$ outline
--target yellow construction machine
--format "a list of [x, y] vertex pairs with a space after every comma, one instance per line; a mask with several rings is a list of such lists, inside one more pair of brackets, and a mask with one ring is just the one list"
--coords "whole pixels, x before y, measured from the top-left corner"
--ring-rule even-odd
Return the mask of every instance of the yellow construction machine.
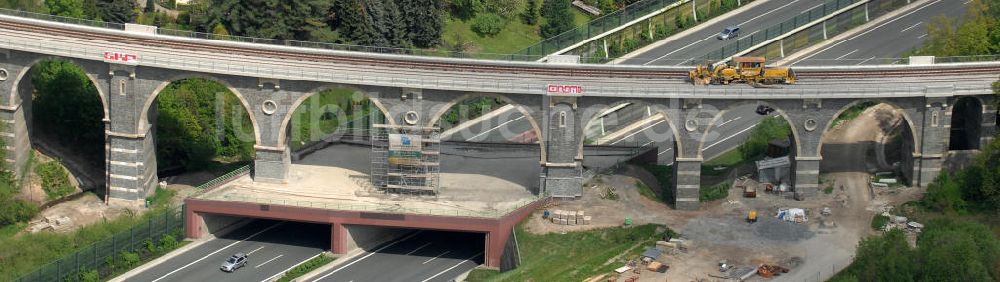
[[795, 81], [795, 75], [791, 68], [787, 67], [765, 67], [765, 57], [737, 57], [732, 60], [735, 65], [720, 64], [712, 68], [710, 66], [700, 65], [693, 70], [689, 72], [689, 77], [695, 85], [718, 84], [729, 84], [735, 82], [741, 82], [753, 85], [764, 84], [793, 84]]

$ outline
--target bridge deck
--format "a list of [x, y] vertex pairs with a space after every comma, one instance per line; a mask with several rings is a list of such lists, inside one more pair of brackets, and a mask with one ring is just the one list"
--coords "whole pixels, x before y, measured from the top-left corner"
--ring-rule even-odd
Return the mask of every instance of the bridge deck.
[[449, 173], [441, 173], [442, 188], [437, 196], [403, 196], [377, 193], [369, 189], [367, 174], [343, 168], [294, 164], [290, 168], [288, 183], [264, 183], [252, 181], [249, 175], [240, 178], [222, 187], [196, 197], [203, 200], [226, 201], [306, 207], [332, 210], [359, 211], [411, 214], [477, 217], [495, 218], [502, 216], [537, 198], [527, 188], [509, 181], [486, 175]]

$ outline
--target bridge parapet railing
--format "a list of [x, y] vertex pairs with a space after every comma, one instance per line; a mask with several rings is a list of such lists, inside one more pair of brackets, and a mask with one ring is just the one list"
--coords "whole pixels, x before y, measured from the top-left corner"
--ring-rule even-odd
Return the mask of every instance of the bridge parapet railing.
[[500, 218], [534, 202], [547, 197], [537, 196], [518, 201], [506, 208], [473, 210], [473, 208], [466, 209], [458, 208], [431, 208], [398, 206], [394, 204], [387, 204], [383, 205], [357, 202], [339, 202], [335, 203], [305, 200], [278, 199], [271, 197], [260, 197], [232, 194], [217, 197], [201, 196], [196, 199], [202, 200], [221, 201], [288, 206], [334, 210], [388, 213], [422, 215], [485, 218]]

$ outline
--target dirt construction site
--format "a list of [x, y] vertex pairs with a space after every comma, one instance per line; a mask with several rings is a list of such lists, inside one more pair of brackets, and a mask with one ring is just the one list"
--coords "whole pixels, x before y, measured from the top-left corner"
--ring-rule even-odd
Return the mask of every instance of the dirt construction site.
[[[893, 169], [885, 160], [892, 147], [884, 144], [902, 123], [901, 114], [887, 105], [877, 105], [867, 109], [856, 119], [838, 124], [823, 137], [824, 147], [835, 143], [838, 150], [824, 150], [821, 166], [821, 183], [818, 195], [802, 201], [794, 200], [790, 192], [768, 192], [761, 189], [754, 198], [744, 197], [744, 189], [731, 189], [725, 199], [704, 203], [698, 211], [679, 211], [640, 195], [636, 183], [640, 179], [652, 179], [644, 169], [630, 166], [610, 175], [598, 175], [586, 185], [583, 197], [574, 201], [563, 201], [548, 209], [583, 211], [594, 219], [587, 225], [562, 225], [543, 219], [540, 210], [527, 221], [526, 230], [534, 233], [567, 232], [598, 228], [622, 226], [625, 217], [630, 218], [632, 225], [663, 224], [682, 235], [668, 243], [656, 243], [663, 254], [655, 260], [669, 268], [665, 273], [648, 270], [644, 264], [628, 270], [596, 277], [590, 281], [823, 281], [848, 265], [861, 238], [878, 233], [870, 227], [872, 216], [882, 212], [884, 208], [919, 198], [924, 189], [903, 187], [873, 187], [870, 183], [875, 172]], [[779, 210], [801, 209], [805, 215], [788, 221], [777, 218]], [[775, 266], [776, 276], [765, 278], [756, 273], [761, 265]], [[754, 224], [747, 221], [749, 211], [756, 211], [759, 217]], [[617, 195], [617, 200], [605, 199], [610, 187]], [[728, 272], [720, 271], [720, 262], [725, 262]]]

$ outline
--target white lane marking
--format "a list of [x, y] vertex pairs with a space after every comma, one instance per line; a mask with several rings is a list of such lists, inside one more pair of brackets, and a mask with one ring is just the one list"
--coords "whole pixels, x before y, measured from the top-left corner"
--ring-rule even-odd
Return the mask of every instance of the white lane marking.
[[646, 143], [640, 147], [644, 147], [648, 145], [653, 143], [655, 141], [648, 141], [650, 142]]
[[274, 281], [274, 279], [278, 276], [286, 273], [292, 269], [323, 254], [323, 252], [318, 253], [318, 254], [308, 258], [276, 274], [261, 281], [262, 282], [267, 282]]
[[257, 268], [258, 268], [262, 266], [279, 258], [283, 256], [283, 254], [281, 255], [279, 255], [258, 265], [254, 267]]
[[422, 263], [423, 264], [427, 264], [427, 263], [432, 261], [450, 252], [451, 251], [446, 251], [434, 257], [429, 259]]
[[406, 254], [406, 255], [410, 255], [427, 246], [431, 244], [431, 242], [429, 242], [407, 253]]
[[704, 41], [706, 39], [701, 39], [703, 40], [698, 40], [691, 43], [668, 53], [655, 59], [645, 63], [642, 64], [644, 65], [648, 65], [653, 63], [654, 62], [664, 58], [681, 50], [691, 46], [700, 42]]
[[860, 65], [865, 63], [866, 62], [867, 62], [876, 58], [877, 57], [873, 56], [860, 62], [855, 65]]
[[786, 7], [798, 1], [799, 0], [795, 0], [783, 5], [755, 17], [743, 22], [738, 25], [742, 26], [761, 17], [762, 17], [774, 12]]
[[253, 254], [253, 253], [258, 251], [263, 248], [265, 247], [263, 246], [260, 247], [247, 253], [247, 255], [249, 255]]
[[462, 264], [475, 258], [484, 253], [482, 252], [479, 253], [448, 268], [428, 278], [421, 281], [422, 282], [426, 282], [435, 278], [457, 267]]
[[712, 147], [736, 136], [754, 128], [757, 124], [754, 124], [747, 128], [742, 130], [719, 141], [709, 145], [709, 146], [704, 147], [702, 151], [705, 151]]
[[392, 246], [398, 243], [405, 241], [422, 232], [423, 231], [418, 231], [398, 241], [396, 241], [380, 248], [358, 259], [340, 267], [314, 280], [315, 281], [319, 281], [341, 270], [367, 258], [379, 252], [380, 251]]
[[488, 133], [499, 128], [504, 126], [510, 123], [524, 118], [523, 114], [522, 116], [516, 119], [510, 120], [500, 124], [488, 130], [478, 134], [472, 137], [467, 139], [466, 141], [471, 141], [471, 140]]
[[808, 9], [807, 9], [800, 13], [800, 14], [805, 13], [814, 9], [820, 7], [824, 5], [822, 2], [821, 4], [819, 4]]
[[919, 36], [916, 38], [921, 39], [927, 36], [929, 34], [924, 34]]
[[901, 33], [906, 32], [906, 31], [918, 26], [924, 22], [920, 21], [900, 31]]
[[719, 127], [720, 127], [731, 122], [738, 120], [742, 118], [742, 116], [739, 116], [733, 119], [730, 119], [723, 122], [716, 126]]
[[639, 130], [627, 136], [621, 138], [616, 141], [611, 143], [610, 145], [614, 145], [626, 139], [634, 136], [652, 127], [660, 124], [666, 121], [664, 120], [666, 119], [662, 119], [657, 122], [653, 124]]
[[818, 54], [820, 54], [838, 45], [847, 41], [848, 40], [842, 40], [818, 51], [795, 61], [789, 64], [789, 65], [793, 65], [804, 60], [806, 60]]
[[237, 244], [250, 239], [260, 234], [276, 227], [282, 224], [284, 222], [279, 222], [269, 227], [250, 235], [244, 239], [234, 242], [196, 260], [187, 264], [168, 273], [156, 279], [151, 281], [152, 282], [160, 281], [168, 276], [173, 274], [184, 269], [209, 257], [213, 255]]
[[658, 155], [661, 155], [667, 152], [672, 150], [672, 148], [669, 148], [667, 149], [662, 152], [658, 153]]
[[911, 11], [894, 19], [885, 22], [877, 26], [859, 34], [855, 35], [848, 39], [848, 41], [864, 35], [880, 28], [895, 21], [906, 17], [922, 9], [934, 5], [942, 0], [937, 0], [924, 6], [922, 6]]
[[837, 58], [834, 60], [840, 60], [844, 58], [845, 57], [849, 56], [849, 55], [854, 53], [860, 50], [858, 49], [856, 49], [852, 51]]
[[684, 65], [685, 64], [689, 62], [694, 60], [696, 58], [690, 58], [687, 60], [683, 61], [680, 63], [676, 64], [676, 66]]

